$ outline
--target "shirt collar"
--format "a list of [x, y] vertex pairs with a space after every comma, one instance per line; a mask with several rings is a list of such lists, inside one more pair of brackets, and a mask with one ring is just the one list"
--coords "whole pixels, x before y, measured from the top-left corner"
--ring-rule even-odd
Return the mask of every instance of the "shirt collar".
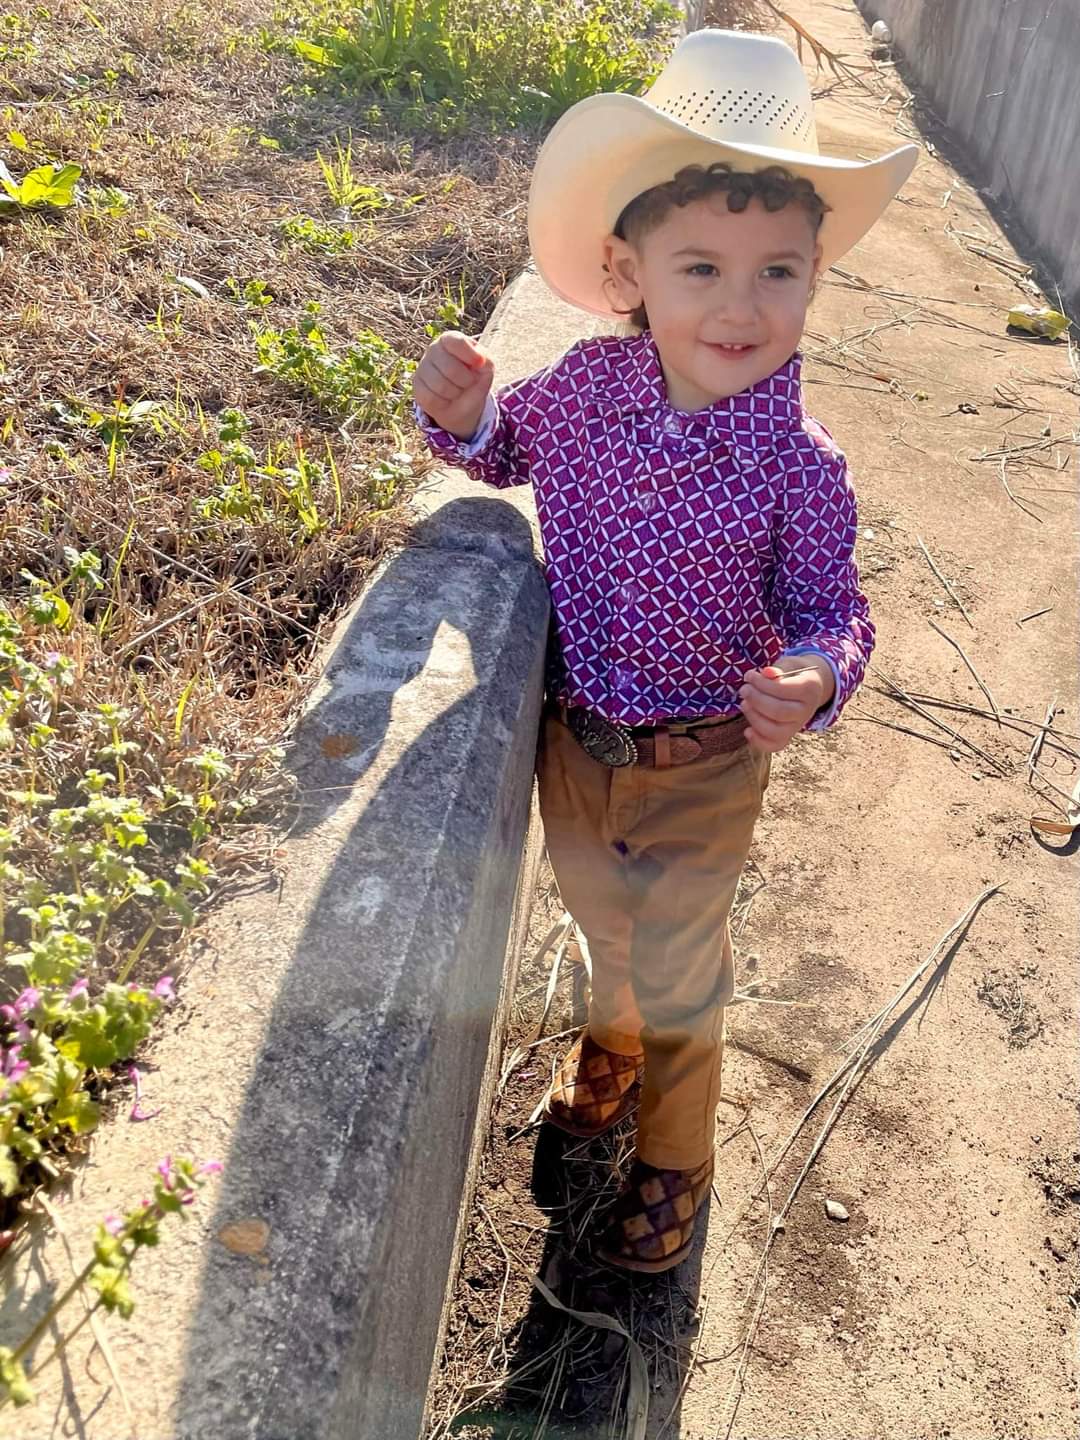
[[[802, 427], [804, 416], [801, 386], [801, 357], [798, 353], [771, 375], [746, 390], [682, 418], [684, 433], [756, 455], [772, 450], [781, 436]], [[633, 338], [611, 354], [612, 362], [605, 375], [598, 380], [597, 389], [623, 415], [634, 413], [654, 414], [657, 419], [675, 413], [668, 403], [660, 359], [651, 335], [647, 333]]]

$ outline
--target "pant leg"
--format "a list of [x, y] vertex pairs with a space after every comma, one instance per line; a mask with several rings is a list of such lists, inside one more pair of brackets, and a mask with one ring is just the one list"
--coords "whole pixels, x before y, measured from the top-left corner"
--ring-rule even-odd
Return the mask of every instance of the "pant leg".
[[647, 1164], [686, 1170], [698, 1166], [713, 1152], [715, 1115], [721, 1092], [724, 1010], [735, 983], [727, 919], [748, 852], [768, 777], [768, 757], [744, 747], [732, 753], [687, 766], [639, 772], [646, 791], [640, 821], [628, 838], [632, 923], [630, 966], [635, 997], [644, 1021], [642, 1037], [646, 1060], [638, 1136], [638, 1154]]
[[589, 1033], [599, 1045], [617, 1054], [640, 1055], [642, 1023], [630, 977], [631, 903], [626, 856], [617, 846], [610, 819], [613, 770], [589, 758], [557, 715], [545, 716], [537, 762], [540, 806], [549, 858], [564, 902], [586, 939], [592, 963]]

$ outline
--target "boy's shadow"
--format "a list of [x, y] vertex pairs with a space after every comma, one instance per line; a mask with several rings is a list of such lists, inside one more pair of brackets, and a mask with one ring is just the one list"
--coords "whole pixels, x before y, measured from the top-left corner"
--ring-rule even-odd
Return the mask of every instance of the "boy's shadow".
[[[593, 1244], [603, 1229], [604, 1218], [633, 1159], [634, 1122], [632, 1117], [608, 1136], [592, 1142], [579, 1141], [546, 1124], [538, 1131], [533, 1158], [532, 1191], [536, 1205], [551, 1219], [537, 1273], [561, 1304], [581, 1312], [595, 1312], [617, 1319], [629, 1333], [644, 1359], [648, 1380], [644, 1401], [649, 1410], [648, 1435], [674, 1440], [680, 1435], [681, 1399], [693, 1358], [700, 1313], [703, 1256], [713, 1196], [699, 1212], [691, 1254], [679, 1265], [660, 1275], [637, 1274], [608, 1266], [594, 1256]], [[631, 1404], [631, 1367], [627, 1341], [616, 1333], [587, 1325], [555, 1309], [536, 1288], [521, 1327], [521, 1340], [509, 1372], [508, 1393], [514, 1392], [516, 1373], [531, 1381], [541, 1406], [552, 1372], [523, 1376], [524, 1367], [568, 1336], [561, 1390], [555, 1395], [552, 1413], [562, 1428], [551, 1427], [551, 1439], [601, 1440], [618, 1433]]]
[[[579, 1140], [546, 1123], [526, 1137], [503, 1116], [499, 1119], [516, 1144], [534, 1144], [529, 1185], [532, 1201], [548, 1220], [542, 1252], [529, 1266], [559, 1306], [535, 1282], [524, 1314], [515, 1327], [512, 1353], [497, 1408], [462, 1412], [453, 1430], [483, 1422], [495, 1438], [531, 1434], [550, 1440], [604, 1440], [621, 1432], [630, 1403], [630, 1350], [625, 1337], [567, 1314], [565, 1309], [607, 1316], [624, 1326], [643, 1356], [648, 1377], [649, 1437], [679, 1440], [682, 1396], [696, 1345], [705, 1241], [713, 1195], [699, 1213], [692, 1252], [678, 1267], [656, 1277], [617, 1270], [594, 1258], [593, 1245], [603, 1229], [604, 1219], [634, 1158], [635, 1116], [631, 1115], [607, 1135], [591, 1141]], [[586, 1007], [582, 974], [577, 972], [572, 1020], [584, 1024]]]

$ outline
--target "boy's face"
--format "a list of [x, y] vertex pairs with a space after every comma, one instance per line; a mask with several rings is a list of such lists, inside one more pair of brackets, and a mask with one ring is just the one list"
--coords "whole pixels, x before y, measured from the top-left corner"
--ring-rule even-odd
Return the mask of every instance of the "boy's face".
[[670, 404], [677, 409], [692, 411], [737, 394], [769, 376], [790, 359], [799, 344], [820, 252], [809, 215], [796, 202], [770, 214], [756, 197], [742, 213], [729, 212], [724, 193], [672, 209], [660, 224], [633, 243], [611, 236], [606, 243], [605, 258], [621, 299], [628, 311], [644, 303], [665, 376]]

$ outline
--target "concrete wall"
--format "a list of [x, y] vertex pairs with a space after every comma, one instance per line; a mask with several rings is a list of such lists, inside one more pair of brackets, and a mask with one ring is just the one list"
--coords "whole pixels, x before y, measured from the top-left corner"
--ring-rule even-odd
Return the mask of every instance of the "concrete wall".
[[966, 155], [988, 196], [998, 201], [1033, 241], [1033, 259], [1055, 280], [1074, 315], [1080, 310], [1080, 42], [1080, 0], [856, 0], [868, 24], [879, 18], [889, 23], [905, 78], [924, 93]]

